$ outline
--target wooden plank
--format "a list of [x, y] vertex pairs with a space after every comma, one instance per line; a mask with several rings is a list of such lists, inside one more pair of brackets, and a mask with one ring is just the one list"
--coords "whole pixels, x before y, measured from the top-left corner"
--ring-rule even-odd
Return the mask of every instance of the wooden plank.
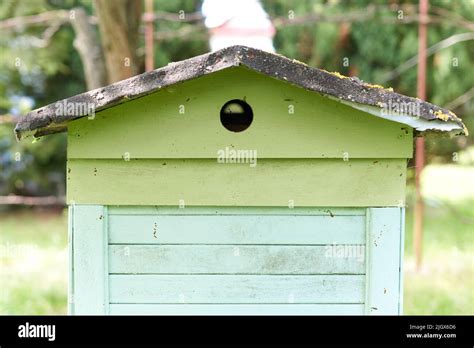
[[353, 159], [348, 161], [336, 160], [305, 160], [261, 160], [255, 168], [242, 164], [222, 164], [212, 160], [68, 160], [68, 201], [72, 200], [79, 204], [126, 205], [153, 205], [178, 206], [181, 202], [186, 206], [272, 206], [286, 207], [292, 204], [297, 207], [313, 206], [326, 207], [347, 207], [398, 206], [405, 201], [405, 184], [406, 160], [402, 159], [369, 160]]
[[400, 264], [399, 273], [399, 309], [398, 314], [403, 316], [404, 294], [404, 256], [405, 234], [405, 207], [401, 208], [400, 223], [400, 227], [401, 231], [400, 236], [400, 247], [399, 260]]
[[106, 220], [107, 216], [106, 207], [95, 205], [74, 205], [73, 248], [74, 256], [73, 260], [74, 274], [73, 284], [74, 290], [74, 314], [106, 314], [108, 311], [108, 299], [107, 232]]
[[344, 303], [363, 303], [365, 290], [365, 275], [297, 275], [285, 276], [277, 275], [273, 276], [265, 275], [110, 275], [110, 303], [117, 303], [249, 303]]
[[318, 216], [329, 216], [333, 217], [342, 216], [365, 216], [367, 209], [359, 208], [338, 208], [330, 207], [326, 208], [308, 207], [261, 207], [256, 208], [246, 207], [226, 207], [216, 206], [208, 207], [204, 206], [190, 207], [184, 206], [183, 208], [162, 206], [108, 206], [108, 210], [109, 216], [116, 215], [138, 215], [142, 216], [151, 215], [176, 215], [180, 216], [197, 215], [244, 215], [248, 216], [259, 215], [290, 215], [299, 216], [303, 215]]
[[[365, 244], [365, 216], [300, 216], [284, 215], [280, 216], [270, 215], [205, 215], [201, 216], [191, 215], [162, 215], [148, 216], [135, 215], [131, 216], [120, 215], [109, 217], [109, 243], [118, 244], [311, 244], [315, 245], [336, 244]], [[248, 208], [247, 213], [259, 210]], [[181, 209], [181, 213], [187, 213], [188, 209]]]
[[401, 224], [402, 218], [402, 208], [397, 208], [372, 208], [368, 209], [367, 220], [367, 258], [366, 262], [367, 268], [366, 272], [367, 276], [366, 291], [366, 314], [389, 315], [395, 315], [399, 314], [401, 294], [400, 280], [401, 264], [400, 246], [403, 227]]
[[[346, 151], [351, 158], [410, 158], [412, 154], [412, 131], [408, 126], [376, 117], [298, 87], [243, 69], [229, 69], [171, 87], [155, 93], [97, 113], [93, 119], [84, 118], [68, 123], [68, 158], [122, 158], [127, 151], [133, 158], [216, 158], [218, 149], [257, 149], [259, 158], [342, 158]], [[245, 99], [253, 109], [254, 117], [253, 123], [246, 131], [239, 133], [228, 132], [220, 123], [220, 109], [228, 100]]]
[[237, 304], [147, 304], [110, 304], [110, 314], [115, 315], [360, 315], [364, 314], [364, 304], [262, 304], [255, 305]]
[[67, 313], [70, 315], [74, 314], [74, 264], [73, 260], [74, 255], [73, 250], [74, 250], [73, 245], [73, 237], [74, 215], [74, 204], [68, 207], [68, 290], [67, 288], [68, 294]]
[[[109, 247], [109, 273], [114, 274], [253, 274], [365, 274], [364, 254], [365, 250], [364, 245], [290, 246], [252, 246], [218, 245], [114, 245]], [[338, 255], [333, 248], [345, 248], [346, 252], [342, 252]]]

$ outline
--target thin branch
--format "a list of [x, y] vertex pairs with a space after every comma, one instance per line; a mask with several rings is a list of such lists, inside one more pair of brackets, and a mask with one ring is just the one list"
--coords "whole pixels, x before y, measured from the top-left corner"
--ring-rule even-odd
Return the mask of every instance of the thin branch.
[[[464, 33], [460, 34], [453, 35], [443, 40], [428, 48], [426, 52], [427, 57], [432, 55], [437, 52], [443, 49], [464, 41], [474, 40], [474, 33]], [[400, 65], [395, 69], [389, 72], [382, 78], [381, 83], [385, 83], [393, 79], [398, 76], [405, 71], [414, 66], [416, 66], [418, 58], [418, 54], [414, 56]]]
[[189, 36], [193, 36], [193, 40], [201, 37], [204, 39], [208, 39], [207, 33], [207, 29], [203, 26], [189, 25], [176, 30], [163, 31], [159, 31], [155, 32], [154, 39], [158, 41], [174, 39], [184, 39]]
[[[432, 15], [424, 18], [420, 18], [417, 12], [417, 6], [409, 4], [407, 5], [392, 6], [370, 5], [365, 8], [332, 15], [327, 15], [327, 9], [318, 13], [311, 13], [301, 16], [295, 16], [294, 18], [284, 17], [280, 17], [272, 18], [272, 22], [276, 28], [317, 23], [342, 23], [363, 22], [371, 20], [386, 24], [405, 24], [416, 23], [421, 20], [431, 24], [448, 24], [454, 26], [458, 26], [469, 30], [474, 31], [474, 23], [460, 18], [460, 16], [445, 9], [433, 8], [439, 15], [435, 16]], [[199, 26], [202, 26], [202, 15], [198, 12], [186, 14], [184, 18], [180, 18], [178, 13], [158, 12], [153, 15], [153, 20], [162, 20], [178, 22], [197, 22]], [[186, 39], [193, 36], [195, 32], [188, 28], [175, 31], [159, 31], [155, 33], [155, 40]], [[401, 10], [408, 14], [404, 14], [402, 18], [398, 18], [397, 10]]]
[[16, 123], [16, 117], [10, 114], [2, 114], [4, 115], [0, 115], [0, 124], [9, 124]]
[[453, 110], [462, 105], [466, 103], [473, 98], [474, 98], [474, 87], [468, 90], [468, 91], [445, 105], [444, 107], [449, 110]]
[[[344, 13], [332, 15], [326, 15], [327, 9], [317, 13], [311, 13], [301, 16], [295, 16], [294, 18], [284, 17], [273, 18], [272, 21], [275, 27], [279, 28], [287, 26], [300, 25], [315, 23], [340, 23], [361, 22], [369, 20], [373, 20], [381, 23], [390, 24], [408, 24], [423, 21], [430, 24], [447, 24], [464, 28], [469, 30], [474, 31], [474, 23], [466, 20], [457, 18], [453, 19], [457, 15], [447, 10], [441, 9], [441, 11], [437, 8], [439, 15], [429, 15], [421, 19], [417, 11], [417, 8], [412, 5], [389, 6], [391, 7], [376, 5], [372, 4], [363, 9], [344, 12]], [[399, 18], [397, 11], [401, 11], [409, 13]]]
[[43, 48], [48, 47], [51, 41], [51, 40], [54, 35], [60, 28], [64, 23], [54, 22], [43, 32], [41, 40], [40, 38], [35, 38], [34, 42], [34, 46], [36, 47]]
[[281, 27], [321, 22], [328, 22], [335, 23], [348, 22], [363, 21], [374, 17], [376, 13], [376, 8], [372, 4], [366, 8], [362, 10], [358, 10], [350, 12], [346, 12], [341, 14], [332, 15], [328, 15], [324, 14], [325, 10], [321, 11], [321, 13], [311, 13], [301, 16], [296, 15], [292, 18], [288, 17], [278, 17], [272, 18], [272, 22], [276, 28]]
[[[426, 18], [422, 18], [418, 15], [416, 6], [409, 4], [388, 6], [380, 5], [370, 5], [365, 8], [345, 12], [340, 14], [326, 15], [327, 8], [319, 13], [311, 13], [301, 16], [296, 16], [291, 19], [287, 17], [278, 17], [272, 19], [273, 24], [278, 28], [289, 26], [310, 24], [315, 23], [337, 23], [360, 22], [371, 20], [387, 24], [406, 24], [415, 23], [423, 20], [432, 24], [445, 24], [464, 28], [469, 30], [474, 31], [474, 23], [467, 20], [460, 15], [443, 8], [434, 7], [430, 10], [437, 15], [430, 15]], [[13, 30], [27, 26], [40, 25], [46, 25], [50, 26], [53, 23], [60, 26], [70, 21], [72, 12], [65, 10], [56, 10], [42, 13], [35, 15], [12, 18], [0, 21], [0, 29], [8, 30]], [[204, 18], [201, 12], [181, 13], [175, 13], [160, 11], [155, 13], [150, 17], [141, 17], [146, 21], [152, 20], [157, 21], [161, 20], [175, 22], [192, 23], [202, 27]], [[179, 38], [185, 38], [192, 35], [193, 31], [189, 29], [185, 29], [175, 34], [166, 31], [162, 32], [158, 31], [155, 35], [156, 40], [163, 40]], [[92, 24], [97, 24], [97, 18], [94, 16], [88, 16], [88, 21]], [[404, 11], [405, 15], [401, 18], [398, 17], [397, 11]]]
[[442, 17], [444, 17], [454, 22], [459, 22], [467, 26], [468, 26], [472, 27], [473, 23], [464, 17], [460, 14], [450, 11], [444, 8], [432, 6], [431, 8], [430, 6], [430, 11]]
[[150, 15], [144, 13], [143, 20], [146, 21], [154, 21], [161, 20], [175, 22], [200, 22], [204, 20], [204, 17], [201, 12], [184, 13], [173, 13], [160, 11]]
[[0, 205], [16, 205], [39, 206], [61, 206], [65, 205], [65, 197], [48, 196], [36, 197], [23, 196], [13, 195], [6, 196], [0, 196]]
[[51, 11], [40, 13], [36, 15], [17, 17], [11, 18], [4, 20], [0, 21], [0, 29], [4, 30], [9, 29], [14, 29], [21, 28], [25, 26], [44, 25], [48, 25], [53, 22], [57, 22], [63, 24], [69, 21], [69, 12], [65, 10], [58, 10], [54, 11]]
[[[27, 16], [16, 17], [3, 20], [0, 21], [0, 30], [17, 30], [18, 28], [22, 29], [27, 26], [50, 26], [52, 22], [58, 25], [62, 25], [67, 23], [74, 18], [74, 14], [75, 8], [69, 11], [65, 10], [61, 10], [49, 11], [33, 15]], [[97, 25], [97, 17], [93, 16], [88, 16], [88, 21], [92, 24]]]

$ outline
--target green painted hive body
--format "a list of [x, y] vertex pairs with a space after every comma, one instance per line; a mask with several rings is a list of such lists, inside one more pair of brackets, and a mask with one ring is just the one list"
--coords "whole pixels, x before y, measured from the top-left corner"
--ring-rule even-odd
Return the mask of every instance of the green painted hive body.
[[[312, 92], [237, 66], [169, 87], [149, 95], [99, 112], [93, 119], [83, 118], [69, 123], [67, 179], [70, 208], [71, 263], [71, 313], [205, 314], [400, 314], [402, 287], [401, 280], [406, 163], [412, 154], [412, 129], [406, 125], [378, 118]], [[254, 119], [249, 128], [241, 133], [230, 132], [221, 125], [219, 113], [222, 106], [232, 99], [245, 100], [253, 109]], [[217, 160], [219, 151], [249, 150], [257, 152], [256, 166], [245, 163], [222, 163]]]
[[[82, 314], [400, 314], [402, 306], [402, 266], [406, 160], [411, 157], [413, 136], [433, 131], [450, 135], [467, 134], [466, 127], [454, 113], [435, 105], [348, 77], [313, 68], [281, 56], [242, 46], [234, 46], [179, 62], [30, 111], [15, 127], [16, 139], [68, 131], [67, 191], [70, 208], [70, 313]], [[227, 109], [228, 102], [237, 100], [253, 113], [253, 121], [244, 132], [232, 132], [226, 128], [242, 127], [243, 117], [235, 104]], [[99, 111], [93, 117], [84, 117], [83, 107]], [[220, 122], [222, 117], [237, 123]]]

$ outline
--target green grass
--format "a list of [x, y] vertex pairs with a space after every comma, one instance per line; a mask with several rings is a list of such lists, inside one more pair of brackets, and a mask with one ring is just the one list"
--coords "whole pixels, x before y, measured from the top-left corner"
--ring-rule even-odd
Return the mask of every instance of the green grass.
[[424, 235], [423, 242], [423, 262], [420, 270], [415, 272], [412, 236], [413, 215], [411, 209], [407, 213], [405, 252], [404, 297], [404, 314], [474, 314], [474, 255], [473, 251], [474, 243], [474, 218], [473, 214], [474, 200], [451, 204], [449, 209], [442, 206], [426, 206]]
[[[436, 200], [432, 194], [427, 200], [423, 249], [423, 264], [420, 271], [415, 271], [412, 243], [412, 216], [411, 205], [407, 208], [405, 253], [404, 296], [404, 314], [474, 314], [474, 198], [456, 197], [448, 188], [444, 194], [437, 186]], [[31, 212], [0, 214], [0, 314], [66, 314], [67, 308], [67, 214], [37, 213]], [[454, 181], [459, 182], [454, 172], [448, 175]]]
[[[413, 212], [409, 206], [407, 210], [405, 247], [404, 302], [404, 314], [474, 314], [474, 171], [474, 166], [453, 165], [430, 165], [423, 170], [422, 183], [422, 188], [425, 198], [425, 210], [422, 265], [420, 271], [415, 271], [412, 228], [413, 224]], [[408, 202], [414, 202], [413, 195], [413, 187], [408, 187]]]
[[67, 309], [67, 214], [23, 212], [24, 213], [0, 213], [0, 314], [67, 314]]

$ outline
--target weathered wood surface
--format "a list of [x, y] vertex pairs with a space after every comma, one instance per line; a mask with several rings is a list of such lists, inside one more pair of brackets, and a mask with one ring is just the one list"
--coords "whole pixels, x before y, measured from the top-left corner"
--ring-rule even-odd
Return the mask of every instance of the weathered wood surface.
[[[284, 215], [292, 209], [276, 208], [271, 216], [269, 208], [218, 208], [114, 207], [75, 205], [71, 208], [71, 264], [70, 313], [77, 314], [273, 314], [401, 314], [401, 274], [403, 223], [403, 208], [368, 208], [366, 220], [363, 209], [330, 208], [326, 209], [295, 208], [292, 215]], [[167, 220], [168, 226], [162, 230], [165, 243], [151, 243], [148, 238], [150, 223], [157, 218]], [[321, 238], [318, 233], [326, 235], [339, 230], [340, 241], [357, 241], [360, 245], [318, 245]], [[343, 247], [358, 247], [358, 251], [348, 254]], [[244, 242], [247, 237], [252, 244], [231, 244], [237, 242]], [[271, 243], [272, 230], [276, 241], [287, 244]], [[363, 253], [362, 245], [366, 239], [367, 247]], [[113, 232], [124, 226], [119, 235]], [[159, 228], [155, 237], [160, 239]], [[217, 243], [210, 243], [215, 236]], [[110, 243], [119, 240], [126, 243]], [[221, 238], [218, 231], [224, 231]]]
[[213, 160], [68, 160], [68, 202], [74, 201], [78, 204], [129, 205], [152, 205], [177, 206], [182, 202], [187, 206], [250, 206], [285, 207], [292, 203], [297, 207], [311, 206], [334, 207], [401, 206], [405, 201], [406, 159], [369, 160], [357, 159], [346, 161], [333, 159], [281, 160], [260, 160], [255, 168], [245, 164], [221, 164]]
[[[279, 246], [260, 245], [256, 246], [243, 245], [239, 246], [231, 245], [114, 245], [109, 247], [109, 273], [115, 274], [273, 274], [365, 274], [365, 249], [363, 245], [339, 246], [297, 246], [293, 245]], [[344, 246], [348, 252], [344, 253]], [[337, 253], [339, 247], [340, 253]]]
[[[174, 208], [175, 212], [182, 215], [113, 215], [109, 217], [109, 242], [113, 244], [274, 244], [287, 244], [320, 245], [336, 243], [341, 244], [365, 244], [365, 216], [338, 216], [330, 210], [333, 216], [283, 215], [257, 215], [262, 209], [246, 209], [242, 210], [243, 215], [212, 215], [208, 215], [211, 210], [199, 210], [203, 215], [192, 215], [193, 208], [180, 209]], [[286, 215], [299, 210], [286, 208]]]
[[402, 238], [404, 226], [402, 224], [404, 211], [403, 208], [369, 208], [367, 218], [367, 258], [366, 263], [367, 267], [366, 271], [367, 275], [366, 290], [366, 313], [378, 315], [391, 314], [401, 314], [401, 293], [403, 292], [401, 279], [402, 275], [402, 255], [401, 251], [403, 242]]
[[107, 215], [106, 207], [100, 206], [86, 206], [76, 205], [74, 207], [73, 228], [72, 232], [73, 236], [73, 254], [72, 258], [73, 264], [73, 313], [80, 315], [107, 314], [109, 301], [108, 296], [109, 287], [108, 280], [107, 227], [106, 223]]
[[110, 303], [117, 303], [241, 303], [270, 303], [364, 303], [365, 291], [365, 280], [363, 275], [293, 275], [289, 276], [271, 275], [110, 275]]
[[[148, 158], [216, 158], [218, 150], [227, 148], [238, 150], [256, 150], [259, 158], [342, 158], [346, 155], [350, 158], [410, 158], [412, 154], [412, 129], [402, 124], [378, 118], [332, 100], [276, 80], [241, 69], [232, 69], [183, 84], [101, 112], [91, 117], [70, 122], [68, 134], [68, 158], [82, 158], [121, 159], [127, 152], [133, 159]], [[220, 121], [220, 108], [231, 99], [244, 99], [253, 109], [254, 118], [250, 127], [242, 133], [233, 133], [224, 128]]]
[[143, 206], [124, 206], [117, 205], [113, 206], [108, 206], [108, 212], [109, 216], [135, 215], [144, 216], [154, 215], [185, 216], [194, 216], [198, 215], [205, 216], [235, 215], [254, 216], [282, 215], [285, 216], [324, 216], [328, 217], [341, 216], [366, 216], [366, 209], [360, 208], [338, 208], [332, 207], [328, 208], [322, 207], [296, 207], [292, 208], [288, 207], [260, 207], [256, 208], [242, 207], [234, 207], [216, 206], [210, 207], [206, 206], [198, 207], [191, 207]]
[[[396, 93], [391, 90], [368, 84], [355, 77], [345, 77], [335, 73], [313, 68], [291, 59], [252, 48], [241, 46], [231, 46], [218, 51], [199, 56], [180, 62], [121, 81], [106, 87], [83, 93], [61, 101], [69, 104], [80, 103], [91, 103], [97, 111], [106, 109], [131, 100], [151, 94], [164, 88], [173, 89], [173, 85], [224, 70], [234, 68], [239, 65], [271, 78], [301, 87], [301, 90], [307, 90], [331, 97], [343, 102], [351, 103], [356, 107], [362, 105], [370, 106], [379, 111], [382, 106], [394, 101], [399, 103], [419, 105], [419, 112], [415, 115], [407, 115], [408, 119], [400, 118], [400, 122], [411, 124], [413, 119], [419, 119], [425, 121], [420, 130], [440, 129], [447, 130], [442, 126], [449, 125], [449, 129], [454, 130], [454, 134], [461, 134], [466, 133], [465, 127], [460, 119], [453, 113], [430, 103]], [[65, 130], [67, 122], [85, 115], [73, 113], [58, 113], [54, 103], [28, 113], [19, 123], [15, 129], [18, 139], [33, 134], [37, 136]]]
[[110, 304], [110, 314], [115, 315], [218, 315], [362, 315], [364, 312], [364, 304], [260, 304], [256, 305], [248, 304]]

